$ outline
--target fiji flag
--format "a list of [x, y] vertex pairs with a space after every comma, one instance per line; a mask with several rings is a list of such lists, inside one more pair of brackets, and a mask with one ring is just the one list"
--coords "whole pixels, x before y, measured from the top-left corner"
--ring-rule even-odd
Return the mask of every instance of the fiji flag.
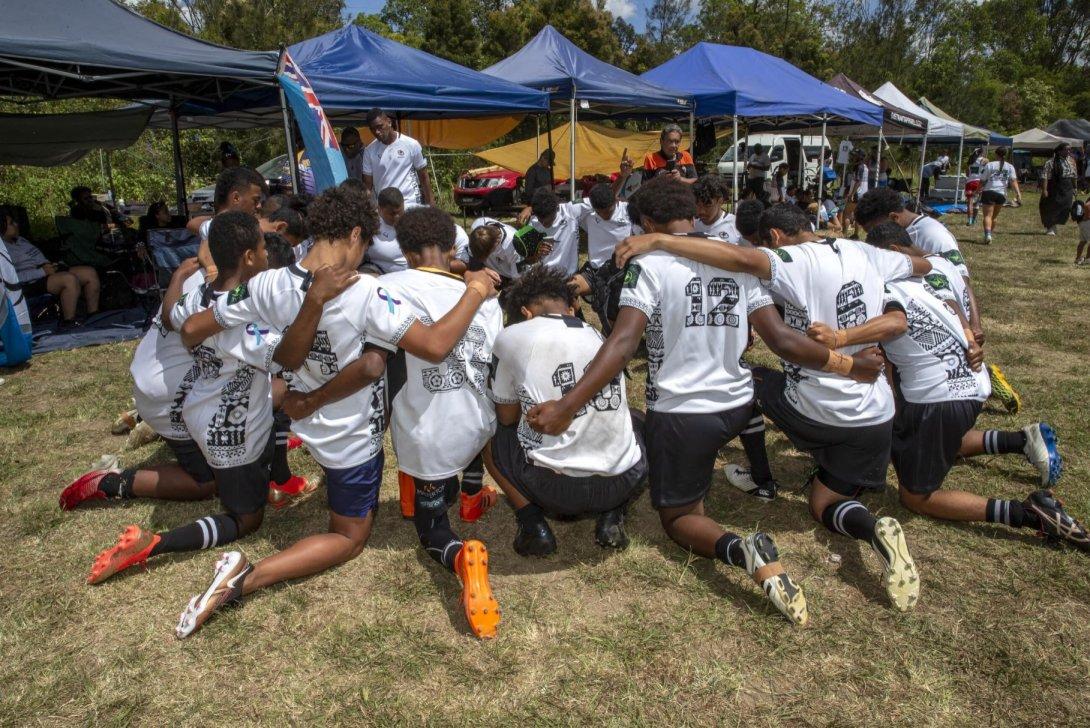
[[347, 178], [347, 171], [336, 135], [324, 112], [320, 103], [308, 80], [285, 49], [282, 54], [280, 70], [277, 76], [304, 141], [317, 193], [338, 184]]

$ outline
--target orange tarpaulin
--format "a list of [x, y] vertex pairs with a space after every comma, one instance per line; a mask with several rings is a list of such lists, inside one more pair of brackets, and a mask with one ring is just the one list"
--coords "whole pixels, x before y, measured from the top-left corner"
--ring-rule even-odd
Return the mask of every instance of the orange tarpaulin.
[[[405, 119], [401, 120], [401, 129], [407, 135], [417, 140], [423, 147], [451, 150], [463, 150], [484, 147], [508, 133], [520, 123], [524, 116], [513, 116], [480, 118], [423, 120]], [[358, 127], [364, 146], [374, 139], [366, 126]]]
[[[626, 149], [629, 157], [638, 168], [641, 164], [645, 155], [659, 149], [660, 131], [636, 132], [588, 122], [577, 122], [576, 143], [576, 165], [577, 177], [592, 174], [608, 174], [618, 171], [620, 160]], [[522, 173], [535, 162], [541, 152], [548, 148], [548, 135], [544, 133], [536, 137], [500, 147], [479, 152], [475, 155], [496, 165]], [[565, 123], [553, 129], [554, 174], [557, 179], [569, 178], [569, 124]], [[689, 141], [686, 134], [682, 141], [682, 148], [689, 148]]]

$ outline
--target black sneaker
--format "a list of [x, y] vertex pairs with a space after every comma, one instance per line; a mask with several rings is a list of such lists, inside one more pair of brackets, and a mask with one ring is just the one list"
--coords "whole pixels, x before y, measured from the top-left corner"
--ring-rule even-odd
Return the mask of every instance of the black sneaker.
[[1024, 510], [1035, 514], [1039, 521], [1039, 531], [1046, 541], [1056, 544], [1064, 542], [1084, 552], [1090, 552], [1090, 536], [1085, 527], [1064, 511], [1062, 502], [1055, 498], [1051, 491], [1042, 489], [1032, 492], [1023, 503]]
[[595, 541], [600, 547], [624, 550], [630, 544], [624, 526], [626, 508], [623, 506], [600, 514], [597, 520], [595, 528]]
[[513, 545], [515, 552], [521, 556], [526, 557], [532, 556], [541, 557], [549, 556], [557, 551], [557, 544], [554, 534], [546, 521], [542, 519], [528, 525], [519, 523]]

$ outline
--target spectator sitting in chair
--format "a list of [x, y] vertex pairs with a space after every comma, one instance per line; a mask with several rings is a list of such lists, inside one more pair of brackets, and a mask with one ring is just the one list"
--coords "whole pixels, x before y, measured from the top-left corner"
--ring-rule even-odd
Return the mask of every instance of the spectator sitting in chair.
[[38, 248], [19, 235], [19, 228], [9, 211], [0, 212], [3, 223], [3, 240], [16, 271], [25, 296], [29, 298], [48, 293], [59, 298], [61, 312], [60, 329], [76, 325], [77, 304], [82, 291], [88, 317], [98, 312], [99, 305], [100, 281], [97, 272], [91, 266], [75, 266], [68, 268], [62, 263], [51, 263]]
[[185, 228], [187, 222], [184, 216], [172, 215], [166, 202], [161, 200], [152, 204], [145, 215], [141, 216], [139, 233], [141, 242], [147, 243], [148, 231], [156, 229], [170, 229]]
[[95, 198], [90, 188], [85, 186], [77, 186], [70, 191], [71, 200], [69, 204], [71, 218], [107, 225], [111, 224], [120, 225], [124, 224], [126, 220], [119, 212], [100, 202]]

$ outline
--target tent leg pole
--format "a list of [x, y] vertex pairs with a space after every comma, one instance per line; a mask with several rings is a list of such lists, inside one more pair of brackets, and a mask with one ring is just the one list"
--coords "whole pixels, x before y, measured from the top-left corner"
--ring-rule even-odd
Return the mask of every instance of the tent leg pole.
[[108, 186], [111, 197], [111, 201], [115, 206], [119, 204], [116, 190], [112, 168], [112, 158], [111, 160], [112, 151], [106, 151], [105, 156], [105, 163]]
[[954, 203], [959, 205], [960, 197], [960, 191], [962, 168], [962, 161], [964, 140], [964, 136], [963, 134], [959, 142], [958, 161], [957, 161], [955, 189], [955, 198]]
[[[553, 148], [552, 127], [553, 126], [551, 112], [546, 114], [547, 134], [547, 142], [549, 151], [552, 152]], [[549, 168], [550, 176], [550, 183], [549, 181], [550, 190], [555, 191], [554, 154], [550, 154]], [[525, 204], [529, 204], [530, 200], [525, 200]]]
[[541, 151], [540, 148], [540, 116], [535, 115], [535, 161], [540, 158]]
[[569, 196], [572, 203], [576, 201], [576, 127], [577, 120], [576, 101], [573, 96], [570, 100], [570, 117], [569, 140], [569, 159], [570, 169]]
[[170, 110], [172, 141], [172, 146], [176, 193], [176, 202], [178, 214], [188, 217], [188, 212], [186, 200], [184, 174], [177, 114], [175, 109]]
[[283, 90], [281, 87], [279, 94], [287, 152], [289, 159], [289, 165], [292, 189], [292, 194], [299, 194], [299, 178], [294, 141], [286, 98]]
[[916, 201], [917, 213], [919, 213], [922, 206], [922, 189], [923, 169], [925, 164], [927, 144], [927, 137], [925, 132], [921, 148], [920, 172], [919, 179], [919, 183]]
[[880, 126], [879, 131], [879, 135], [876, 161], [875, 180], [877, 185], [880, 179], [881, 171], [881, 164], [883, 145], [884, 137], [882, 128]]
[[739, 148], [738, 141], [738, 120], [736, 115], [732, 116], [733, 131], [731, 144], [732, 143], [734, 150], [734, 163], [732, 166], [732, 213], [737, 214], [738, 190], [738, 168], [737, 168]]
[[[691, 156], [695, 156], [695, 112], [690, 112], [689, 117], [689, 151]], [[695, 166], [695, 158], [694, 159], [694, 168]]]
[[818, 223], [820, 223], [820, 213], [823, 203], [824, 179], [824, 149], [827, 127], [827, 118], [824, 114], [822, 117], [822, 126], [821, 137], [819, 141], [819, 149], [820, 147], [818, 166], [818, 187], [817, 202], [819, 206]]

